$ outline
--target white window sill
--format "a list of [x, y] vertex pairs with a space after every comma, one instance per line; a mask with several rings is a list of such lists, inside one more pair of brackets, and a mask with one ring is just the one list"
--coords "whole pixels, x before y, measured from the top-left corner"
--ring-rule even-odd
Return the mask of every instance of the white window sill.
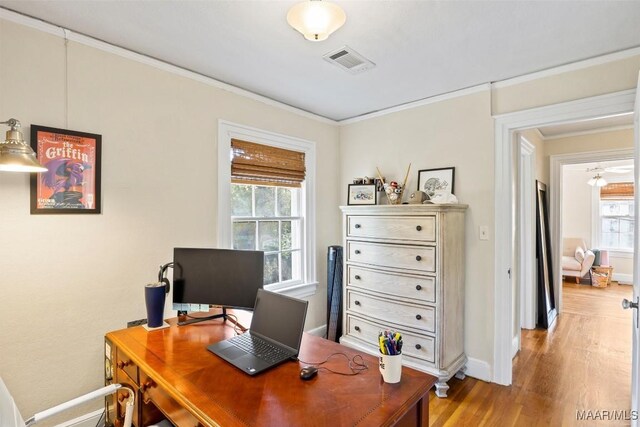
[[265, 289], [271, 291], [279, 293], [288, 296], [301, 299], [315, 295], [319, 282], [311, 282], [309, 283], [300, 283], [293, 285], [288, 286], [270, 287], [265, 287]]

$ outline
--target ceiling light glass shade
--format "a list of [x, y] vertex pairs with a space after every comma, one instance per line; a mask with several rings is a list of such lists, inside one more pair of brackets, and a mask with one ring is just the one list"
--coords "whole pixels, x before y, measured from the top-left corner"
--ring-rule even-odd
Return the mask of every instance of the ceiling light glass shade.
[[8, 124], [11, 129], [6, 132], [6, 140], [0, 143], [0, 171], [19, 172], [44, 172], [48, 170], [37, 161], [34, 151], [25, 141], [20, 130], [20, 122], [14, 118], [0, 124]]
[[346, 21], [346, 16], [343, 10], [335, 4], [320, 0], [309, 0], [292, 6], [287, 15], [287, 21], [291, 26], [302, 34], [307, 40], [314, 41], [322, 41], [327, 39], [327, 37], [341, 27]]
[[589, 179], [587, 183], [591, 186], [603, 187], [603, 186], [607, 185], [607, 181], [598, 174], [596, 174], [593, 178]]

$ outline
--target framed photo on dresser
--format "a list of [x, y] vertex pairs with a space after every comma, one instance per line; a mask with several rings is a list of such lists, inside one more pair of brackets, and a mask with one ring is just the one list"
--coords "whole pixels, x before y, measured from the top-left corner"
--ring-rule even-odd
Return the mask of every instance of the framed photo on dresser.
[[349, 184], [348, 189], [348, 205], [377, 205], [377, 192], [375, 184]]

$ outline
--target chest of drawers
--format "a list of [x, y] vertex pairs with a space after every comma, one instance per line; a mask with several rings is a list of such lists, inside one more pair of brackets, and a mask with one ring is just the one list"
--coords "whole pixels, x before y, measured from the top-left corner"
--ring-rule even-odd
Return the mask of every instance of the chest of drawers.
[[437, 376], [436, 393], [439, 397], [446, 397], [448, 387], [447, 382], [454, 374], [463, 378], [466, 359], [464, 351], [464, 230], [466, 205], [421, 205], [341, 206], [343, 214], [345, 258], [343, 308], [343, 335], [339, 342], [378, 355], [378, 332], [390, 329], [401, 332], [403, 336], [403, 364]]

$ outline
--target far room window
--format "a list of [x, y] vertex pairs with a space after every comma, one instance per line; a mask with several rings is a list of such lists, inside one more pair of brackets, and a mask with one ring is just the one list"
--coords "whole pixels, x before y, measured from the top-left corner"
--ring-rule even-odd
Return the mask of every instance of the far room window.
[[603, 248], [614, 250], [633, 250], [634, 238], [634, 186], [632, 182], [611, 183], [600, 189], [600, 222], [601, 230], [600, 241]]

